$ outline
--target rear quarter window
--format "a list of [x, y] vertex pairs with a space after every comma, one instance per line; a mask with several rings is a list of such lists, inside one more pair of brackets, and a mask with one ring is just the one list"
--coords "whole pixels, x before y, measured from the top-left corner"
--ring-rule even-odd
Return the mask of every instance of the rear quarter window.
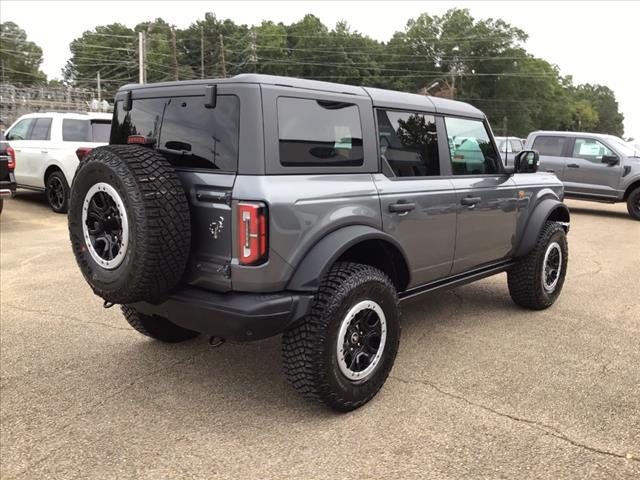
[[537, 136], [533, 142], [532, 149], [537, 150], [540, 155], [561, 157], [563, 153], [564, 148], [567, 137], [557, 136]]
[[362, 166], [364, 159], [361, 122], [357, 105], [343, 102], [284, 97], [280, 97], [277, 102], [279, 151], [281, 165], [293, 167], [330, 166]]

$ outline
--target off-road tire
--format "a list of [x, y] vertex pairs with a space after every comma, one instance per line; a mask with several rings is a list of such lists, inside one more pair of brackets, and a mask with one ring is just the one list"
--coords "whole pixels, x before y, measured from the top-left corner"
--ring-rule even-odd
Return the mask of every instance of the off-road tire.
[[[545, 224], [538, 237], [536, 244], [529, 254], [522, 258], [509, 270], [507, 275], [509, 292], [513, 301], [518, 305], [529, 309], [540, 310], [550, 307], [556, 300], [561, 292], [568, 267], [568, 246], [564, 227], [560, 223], [550, 221]], [[544, 260], [548, 247], [555, 242], [560, 246], [562, 262], [557, 283], [554, 290], [550, 292], [546, 291], [543, 285]]]
[[627, 207], [629, 215], [636, 220], [640, 220], [640, 187], [637, 187], [629, 193], [627, 200]]
[[[55, 213], [67, 213], [69, 206], [70, 189], [65, 176], [62, 171], [55, 170], [46, 177], [45, 182], [45, 192], [49, 206]], [[60, 189], [60, 194], [62, 197], [60, 201], [52, 201], [52, 192], [50, 192], [51, 184], [52, 181], [57, 181]]]
[[183, 328], [172, 323], [168, 320], [162, 317], [145, 315], [128, 306], [121, 306], [122, 312], [126, 320], [130, 326], [143, 335], [163, 342], [172, 343], [178, 343], [198, 337], [200, 333]]
[[0, 213], [1, 213], [3, 209], [4, 199], [0, 198]]
[[[390, 279], [381, 271], [370, 266], [354, 263], [337, 263], [327, 274], [312, 302], [310, 312], [301, 323], [285, 331], [283, 335], [282, 354], [285, 375], [294, 388], [306, 398], [322, 402], [337, 411], [346, 412], [360, 407], [373, 398], [383, 385], [393, 365], [398, 348], [400, 336], [400, 312], [396, 290]], [[336, 350], [340, 324], [351, 307], [362, 300], [373, 300], [380, 305], [386, 318], [387, 336], [379, 363], [368, 377], [359, 381], [350, 380], [340, 372]]]
[[[189, 208], [183, 186], [171, 165], [161, 154], [150, 148], [130, 145], [115, 145], [96, 148], [78, 167], [73, 182], [68, 220], [71, 243], [78, 264], [85, 278], [96, 294], [109, 302], [120, 304], [159, 300], [176, 285], [184, 273], [189, 256], [191, 232]], [[128, 244], [121, 263], [115, 268], [110, 269], [104, 268], [92, 257], [83, 234], [82, 213], [85, 197], [90, 188], [99, 183], [105, 183], [112, 187], [120, 197], [128, 217]]]

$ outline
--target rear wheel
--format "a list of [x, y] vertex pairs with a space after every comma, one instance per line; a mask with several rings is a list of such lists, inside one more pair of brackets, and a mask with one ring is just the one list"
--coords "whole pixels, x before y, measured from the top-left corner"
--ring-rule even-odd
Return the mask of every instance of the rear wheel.
[[636, 187], [633, 191], [631, 191], [627, 199], [627, 208], [630, 216], [636, 220], [640, 220], [640, 187]]
[[57, 213], [66, 213], [68, 209], [70, 191], [69, 186], [64, 175], [61, 171], [57, 170], [49, 174], [46, 179], [45, 188], [48, 203], [53, 211]]
[[307, 398], [321, 401], [334, 410], [345, 412], [356, 409], [372, 399], [383, 385], [393, 365], [398, 348], [400, 335], [400, 314], [396, 290], [388, 277], [381, 271], [370, 266], [352, 263], [338, 263], [330, 270], [314, 299], [310, 313], [302, 323], [286, 331], [283, 335], [283, 363], [286, 376], [297, 391]]
[[568, 247], [564, 227], [556, 222], [547, 222], [539, 235], [536, 245], [528, 255], [522, 258], [508, 271], [508, 285], [510, 294], [514, 302], [523, 307], [536, 310], [548, 308], [556, 301], [562, 289], [567, 270], [568, 256]]
[[125, 318], [130, 325], [138, 332], [146, 336], [163, 342], [172, 343], [176, 343], [195, 338], [200, 334], [197, 332], [180, 327], [161, 317], [145, 315], [130, 307], [122, 306], [122, 311]]

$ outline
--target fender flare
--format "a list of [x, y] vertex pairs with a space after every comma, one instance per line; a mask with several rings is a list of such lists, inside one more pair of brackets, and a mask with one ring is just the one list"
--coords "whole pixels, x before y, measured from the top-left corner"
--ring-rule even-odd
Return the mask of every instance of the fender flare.
[[343, 253], [353, 246], [361, 242], [369, 240], [381, 240], [389, 243], [398, 249], [407, 265], [409, 265], [405, 251], [399, 243], [391, 236], [370, 226], [360, 225], [352, 225], [343, 227], [328, 234], [313, 246], [306, 254], [296, 268], [287, 286], [287, 290], [314, 292], [318, 290], [321, 280], [329, 269]]
[[520, 257], [529, 253], [534, 247], [540, 232], [546, 222], [554, 212], [559, 211], [558, 214], [562, 215], [562, 218], [566, 218], [567, 225], [570, 218], [570, 213], [568, 207], [558, 199], [554, 198], [545, 198], [538, 203], [535, 207], [529, 218], [528, 222], [525, 228], [520, 242], [515, 252], [514, 257]]

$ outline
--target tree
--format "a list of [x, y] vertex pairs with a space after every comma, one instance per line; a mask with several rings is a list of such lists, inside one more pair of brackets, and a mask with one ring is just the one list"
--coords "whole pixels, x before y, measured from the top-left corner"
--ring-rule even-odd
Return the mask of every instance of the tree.
[[42, 49], [33, 42], [27, 40], [26, 32], [13, 22], [4, 22], [0, 24], [0, 46], [1, 68], [0, 72], [2, 82], [21, 84], [27, 85], [38, 84], [46, 82], [46, 75], [39, 69], [42, 62]]
[[621, 137], [624, 132], [624, 127], [623, 123], [624, 117], [618, 110], [618, 104], [615, 98], [614, 92], [606, 86], [600, 85], [583, 84], [572, 89], [573, 96], [580, 101], [587, 101], [590, 105], [597, 115], [597, 120], [593, 126], [591, 131], [599, 133], [605, 133]]

